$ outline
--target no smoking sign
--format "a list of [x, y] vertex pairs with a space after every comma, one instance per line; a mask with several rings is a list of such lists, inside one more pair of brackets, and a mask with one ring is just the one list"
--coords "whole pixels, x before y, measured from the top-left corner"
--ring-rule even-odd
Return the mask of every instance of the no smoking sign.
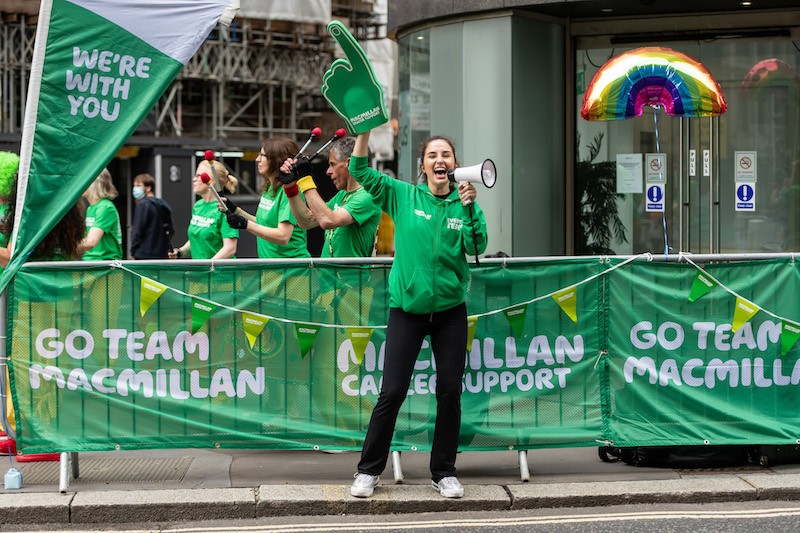
[[748, 181], [753, 182], [757, 181], [757, 151], [736, 151], [734, 160], [735, 182]]

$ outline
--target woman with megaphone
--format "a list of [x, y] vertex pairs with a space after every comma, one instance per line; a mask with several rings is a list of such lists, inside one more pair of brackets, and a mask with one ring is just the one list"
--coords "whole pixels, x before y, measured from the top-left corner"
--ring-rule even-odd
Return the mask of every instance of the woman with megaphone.
[[437, 409], [430, 463], [433, 487], [444, 497], [461, 498], [464, 489], [457, 479], [455, 466], [461, 417], [461, 395], [467, 337], [466, 291], [470, 275], [466, 254], [477, 256], [485, 251], [487, 243], [486, 223], [482, 210], [475, 204], [476, 190], [470, 181], [451, 182], [447, 173], [458, 167], [453, 141], [441, 136], [430, 137], [420, 145], [422, 183], [416, 186], [390, 177], [367, 166], [369, 131], [358, 135], [349, 166], [350, 173], [373, 197], [378, 205], [391, 216], [395, 224], [395, 256], [389, 279], [390, 307], [386, 337], [385, 360], [381, 390], [372, 414], [351, 494], [358, 497], [371, 496], [386, 465], [398, 413], [407, 394], [415, 363], [425, 336], [430, 335], [436, 370], [436, 389]]

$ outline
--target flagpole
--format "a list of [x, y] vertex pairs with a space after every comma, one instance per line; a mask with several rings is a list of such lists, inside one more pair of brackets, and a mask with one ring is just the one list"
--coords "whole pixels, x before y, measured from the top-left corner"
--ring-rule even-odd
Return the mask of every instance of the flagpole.
[[21, 138], [20, 160], [17, 183], [17, 206], [12, 234], [9, 240], [9, 251], [13, 260], [16, 237], [23, 212], [22, 208], [25, 199], [31, 162], [36, 121], [38, 116], [38, 109], [41, 83], [45, 53], [49, 31], [49, 26], [52, 9], [52, 0], [41, 0], [29, 80]]

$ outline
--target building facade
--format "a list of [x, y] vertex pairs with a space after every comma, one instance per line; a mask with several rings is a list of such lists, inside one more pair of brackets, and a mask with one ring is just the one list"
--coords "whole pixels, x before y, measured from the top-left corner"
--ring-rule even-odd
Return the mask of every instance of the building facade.
[[[134, 176], [145, 171], [155, 176], [157, 194], [173, 206], [175, 232], [174, 243], [185, 242], [194, 196], [190, 187], [193, 173], [205, 150], [213, 149], [241, 183], [235, 201], [254, 213], [263, 183], [254, 163], [264, 137], [288, 136], [302, 145], [313, 127], [322, 127], [326, 138], [343, 125], [320, 93], [322, 77], [338, 54], [334, 43], [325, 28], [332, 19], [342, 20], [362, 42], [377, 43], [386, 40], [386, 0], [365, 1], [361, 0], [240, 0], [240, 8], [230, 27], [216, 27], [128, 140], [108, 165], [121, 196], [116, 202], [124, 225], [130, 227], [134, 205], [130, 192]], [[19, 151], [39, 10], [39, 0], [0, 0], [0, 150]], [[255, 237], [243, 231], [239, 243], [238, 257], [255, 257]], [[321, 246], [322, 232], [311, 232], [312, 245]], [[314, 149], [324, 143], [324, 138], [310, 148]], [[122, 237], [127, 247], [127, 231]]]
[[[492, 190], [479, 189], [479, 201], [488, 215], [491, 251], [501, 250], [518, 257], [590, 253], [602, 248], [602, 228], [610, 239], [606, 248], [617, 254], [683, 252], [714, 253], [800, 251], [800, 93], [798, 89], [800, 9], [796, 2], [719, 0], [701, 2], [645, 0], [567, 1], [493, 0], [477, 2], [413, 0], [389, 4], [389, 28], [399, 47], [399, 177], [412, 180], [418, 171], [416, 145], [431, 133], [454, 136], [461, 165], [472, 165], [491, 157], [498, 167], [498, 183]], [[646, 106], [642, 117], [606, 122], [588, 122], [580, 117], [581, 102], [594, 75], [611, 57], [646, 45], [664, 47], [687, 54], [705, 66], [720, 85], [729, 107], [718, 117], [685, 118], [665, 115], [664, 110]], [[617, 184], [619, 163], [634, 160], [634, 186]], [[646, 166], [655, 159], [662, 167], [659, 179], [652, 179]], [[608, 186], [598, 191], [599, 179]]]

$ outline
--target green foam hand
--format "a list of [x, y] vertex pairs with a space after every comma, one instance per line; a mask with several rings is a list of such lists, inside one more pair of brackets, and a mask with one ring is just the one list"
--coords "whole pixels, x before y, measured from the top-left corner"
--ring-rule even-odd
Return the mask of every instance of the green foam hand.
[[370, 63], [364, 51], [346, 27], [340, 21], [331, 21], [326, 28], [343, 49], [346, 59], [336, 59], [323, 76], [321, 92], [337, 114], [343, 118], [350, 134], [359, 134], [370, 130], [387, 122], [388, 118], [381, 84], [377, 80]]

